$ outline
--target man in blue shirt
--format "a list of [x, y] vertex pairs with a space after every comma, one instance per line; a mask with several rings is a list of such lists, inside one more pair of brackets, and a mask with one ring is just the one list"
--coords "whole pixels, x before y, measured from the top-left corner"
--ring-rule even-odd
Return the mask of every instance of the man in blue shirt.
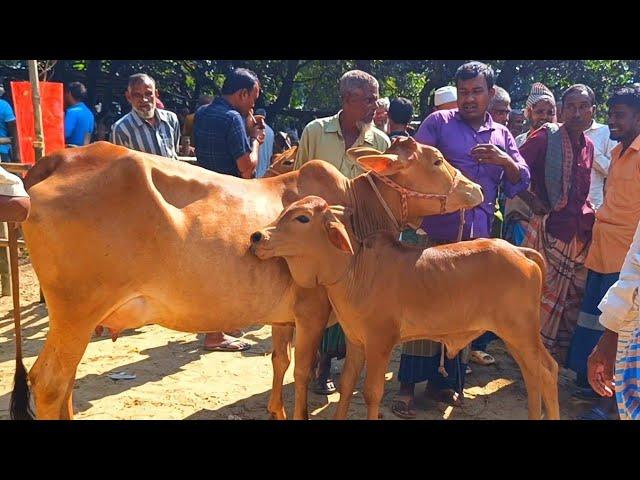
[[[14, 161], [19, 163], [19, 152], [17, 138], [16, 118], [10, 104], [4, 100], [0, 98], [0, 157], [0, 161], [5, 162], [11, 162], [11, 141], [7, 138], [12, 137], [14, 148], [13, 153]], [[4, 89], [0, 84], [0, 97], [4, 94]]]
[[64, 126], [65, 136], [65, 142], [67, 145], [82, 146], [90, 143], [95, 123], [94, 115], [84, 103], [86, 96], [86, 88], [81, 82], [72, 82], [65, 88], [64, 99], [66, 109]]
[[252, 178], [258, 162], [259, 147], [264, 140], [264, 129], [256, 124], [251, 113], [260, 92], [260, 86], [256, 74], [246, 69], [236, 69], [227, 76], [223, 85], [221, 96], [216, 98], [212, 103], [196, 112], [194, 130], [195, 152], [199, 166], [216, 172], [244, 178]]
[[[222, 95], [209, 104], [198, 109], [196, 113], [193, 135], [198, 166], [220, 173], [248, 179], [252, 178], [257, 166], [260, 146], [264, 141], [265, 134], [263, 126], [258, 124], [253, 117], [252, 111], [260, 92], [259, 80], [253, 71], [240, 68], [227, 75], [221, 91]], [[232, 332], [232, 336], [221, 332], [212, 332], [205, 335], [204, 349], [214, 351], [243, 351], [251, 346], [233, 336], [242, 336], [241, 332]]]

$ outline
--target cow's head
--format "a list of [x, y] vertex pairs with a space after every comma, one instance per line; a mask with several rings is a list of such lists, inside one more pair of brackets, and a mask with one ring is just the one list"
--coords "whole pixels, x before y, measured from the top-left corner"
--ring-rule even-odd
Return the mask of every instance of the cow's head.
[[481, 187], [464, 176], [451, 166], [438, 149], [418, 143], [412, 137], [395, 137], [389, 149], [383, 153], [369, 147], [358, 147], [349, 149], [347, 153], [355, 159], [363, 169], [374, 172], [378, 175], [388, 177], [396, 184], [408, 190], [426, 194], [446, 195], [443, 213], [441, 198], [408, 197], [409, 223], [416, 223], [419, 218], [424, 216], [450, 212], [474, 207], [483, 201]]
[[339, 280], [348, 267], [353, 251], [350, 240], [344, 225], [339, 218], [344, 212], [344, 207], [330, 207], [324, 199], [316, 196], [308, 196], [291, 204], [272, 224], [251, 235], [251, 251], [262, 260], [280, 256], [286, 260], [293, 278], [296, 283], [304, 288], [310, 288], [320, 285], [327, 285]]
[[272, 177], [286, 173], [291, 172], [293, 169], [296, 157], [298, 146], [293, 146], [281, 153], [274, 154], [271, 159], [271, 165], [263, 177], [264, 178]]

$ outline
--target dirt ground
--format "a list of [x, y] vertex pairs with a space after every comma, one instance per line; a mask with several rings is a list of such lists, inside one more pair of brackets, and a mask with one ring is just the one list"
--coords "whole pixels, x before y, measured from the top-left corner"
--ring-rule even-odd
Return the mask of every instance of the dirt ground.
[[[266, 407], [271, 388], [271, 328], [267, 326], [248, 329], [244, 339], [253, 345], [249, 351], [234, 353], [205, 352], [202, 348], [203, 335], [176, 332], [157, 326], [148, 326], [132, 331], [126, 331], [115, 343], [107, 336], [93, 338], [77, 371], [74, 395], [75, 419], [268, 419]], [[527, 419], [526, 395], [520, 371], [499, 340], [488, 348], [498, 361], [495, 365], [487, 367], [472, 365], [473, 371], [467, 378], [464, 406], [457, 408], [438, 403], [419, 402], [418, 419]], [[24, 259], [20, 267], [22, 322], [26, 368], [31, 367], [43, 345], [48, 331], [47, 307], [39, 303], [38, 282], [29, 262]], [[0, 297], [0, 419], [9, 419], [8, 406], [14, 371], [14, 334], [11, 297]], [[585, 406], [570, 400], [573, 374], [562, 368], [558, 384], [562, 419], [574, 419]], [[400, 356], [400, 347], [396, 347], [388, 370], [381, 410], [384, 419], [396, 420], [390, 409], [391, 401], [398, 386], [396, 377]], [[327, 397], [309, 393], [311, 419], [331, 419], [340, 394]], [[362, 419], [366, 417], [361, 378], [351, 404], [349, 418]], [[287, 414], [293, 414], [293, 364], [286, 373], [284, 391]], [[113, 380], [108, 375], [122, 371], [135, 375], [135, 379]], [[334, 369], [338, 370], [342, 362], [334, 362]], [[422, 384], [417, 386], [417, 392], [423, 392]]]

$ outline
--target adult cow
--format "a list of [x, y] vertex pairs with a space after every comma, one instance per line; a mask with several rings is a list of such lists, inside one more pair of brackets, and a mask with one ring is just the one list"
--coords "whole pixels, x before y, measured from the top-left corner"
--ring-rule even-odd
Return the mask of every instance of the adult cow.
[[[77, 366], [96, 326], [104, 326], [115, 332], [154, 323], [179, 331], [196, 332], [231, 330], [254, 324], [270, 324], [274, 327], [274, 386], [268, 408], [274, 418], [285, 418], [281, 386], [290, 361], [287, 347], [293, 318], [297, 329], [294, 378], [296, 395], [294, 418], [307, 418], [307, 386], [314, 355], [330, 311], [324, 288], [302, 289], [294, 284], [283, 259], [261, 262], [249, 252], [249, 234], [274, 220], [287, 205], [309, 194], [321, 195], [333, 203], [353, 208], [369, 228], [390, 230], [387, 208], [401, 224], [432, 213], [471, 207], [483, 200], [480, 188], [453, 169], [436, 149], [418, 145], [411, 139], [400, 139], [385, 154], [369, 149], [355, 149], [362, 167], [376, 173], [349, 180], [328, 163], [314, 160], [299, 170], [268, 179], [248, 180], [222, 175], [160, 157], [101, 142], [80, 148], [60, 151], [42, 159], [24, 179], [33, 205], [31, 217], [24, 224], [24, 236], [49, 309], [50, 329], [44, 346], [29, 374], [38, 418], [72, 418], [72, 392]], [[11, 409], [13, 418], [27, 418], [29, 395], [25, 376], [17, 374]], [[394, 188], [380, 181], [380, 176], [390, 176]], [[382, 206], [372, 185], [388, 207]], [[17, 357], [17, 373], [22, 363]]]

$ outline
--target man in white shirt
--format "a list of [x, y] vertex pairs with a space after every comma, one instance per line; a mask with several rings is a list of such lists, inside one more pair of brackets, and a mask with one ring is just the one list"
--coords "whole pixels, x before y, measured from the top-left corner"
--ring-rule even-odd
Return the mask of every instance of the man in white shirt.
[[605, 180], [608, 174], [611, 157], [611, 150], [616, 146], [618, 142], [611, 140], [609, 128], [606, 124], [601, 124], [593, 120], [591, 126], [583, 133], [591, 139], [594, 144], [594, 159], [591, 174], [591, 179], [590, 190], [588, 198], [597, 210], [602, 205], [604, 194], [604, 186]]

